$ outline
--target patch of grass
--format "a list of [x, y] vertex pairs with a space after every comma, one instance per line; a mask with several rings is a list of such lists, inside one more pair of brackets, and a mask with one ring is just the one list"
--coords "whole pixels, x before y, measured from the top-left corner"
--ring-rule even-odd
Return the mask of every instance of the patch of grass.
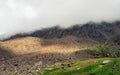
[[[51, 68], [54, 68], [51, 70], [46, 70], [42, 72], [44, 73], [38, 75], [119, 75], [120, 73], [120, 58], [102, 58], [100, 59], [93, 59], [82, 61], [75, 62], [71, 64], [71, 67], [68, 67], [66, 62], [63, 67], [63, 65], [59, 65]], [[106, 64], [102, 66], [104, 67], [100, 67], [100, 66], [104, 60], [111, 60], [113, 61]]]
[[115, 57], [120, 57], [120, 48], [118, 47], [117, 46], [115, 43], [106, 41], [106, 42], [102, 44], [98, 44], [93, 48], [89, 49], [95, 51], [99, 53], [100, 57], [112, 57], [117, 58]]
[[100, 45], [101, 46], [100, 44], [96, 44], [95, 47], [94, 47], [89, 50], [100, 51], [101, 49]]

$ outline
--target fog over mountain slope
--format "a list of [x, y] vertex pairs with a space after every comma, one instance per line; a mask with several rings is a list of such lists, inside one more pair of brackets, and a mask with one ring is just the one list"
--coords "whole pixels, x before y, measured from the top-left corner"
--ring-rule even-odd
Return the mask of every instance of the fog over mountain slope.
[[119, 10], [120, 4], [120, 0], [33, 0], [0, 0], [0, 37], [7, 37], [15, 34], [18, 33], [28, 32], [33, 31], [44, 28], [52, 27], [58, 25], [62, 27], [70, 27], [75, 24], [82, 24], [90, 21], [99, 22], [104, 21], [108, 22], [112, 22], [116, 20], [120, 20], [120, 8]]
[[82, 37], [86, 37], [91, 39], [97, 41], [101, 42], [107, 40], [112, 40], [114, 37], [119, 36], [120, 36], [120, 21], [115, 21], [117, 22], [110, 23], [104, 22], [98, 23], [90, 22], [83, 25], [82, 26], [78, 24], [68, 28], [62, 28], [58, 26], [53, 27], [49, 28], [47, 28], [35, 31], [36, 32], [29, 33], [17, 34], [13, 36], [10, 36], [12, 37], [6, 39], [6, 40], [18, 38], [23, 37], [30, 36], [34, 37], [38, 37], [47, 39], [60, 38], [67, 36], [75, 36], [79, 38]]
[[[114, 58], [120, 57], [120, 4], [120, 0], [0, 0], [0, 75], [38, 75], [36, 74], [41, 75], [41, 74], [46, 75], [50, 75], [49, 71], [59, 73], [67, 75], [71, 74], [73, 71], [73, 75], [78, 71], [78, 75], [81, 74], [84, 69], [81, 65], [85, 66], [85, 72], [91, 71], [90, 75], [95, 73], [93, 72], [101, 72], [106, 71], [104, 72], [110, 74], [114, 74], [118, 75], [116, 73], [120, 74], [117, 67], [119, 66], [115, 66], [119, 63], [114, 62]], [[76, 62], [82, 60], [82, 61], [90, 59], [94, 59], [95, 57], [95, 60], [91, 62], [92, 61], [86, 62], [80, 62], [80, 66], [77, 66]], [[110, 57], [110, 62], [108, 62], [108, 65], [104, 63], [103, 58], [104, 57], [106, 58]], [[96, 59], [98, 58], [102, 58], [99, 64], [95, 65], [97, 64]], [[92, 65], [89, 64], [90, 63], [94, 63], [93, 68], [94, 70], [92, 70]], [[109, 65], [108, 70], [104, 69], [104, 66], [108, 67]], [[61, 65], [60, 70], [57, 67], [57, 65]], [[50, 65], [55, 66], [55, 67], [51, 69]], [[110, 63], [113, 63], [112, 66], [109, 66]], [[69, 68], [69, 73], [67, 72], [67, 68]], [[100, 67], [102, 71], [98, 71], [99, 70]], [[47, 74], [44, 74], [46, 70]], [[88, 63], [90, 67], [89, 66], [87, 67]], [[72, 67], [74, 66], [75, 70]], [[106, 74], [101, 74], [104, 75], [108, 75]], [[47, 67], [49, 70], [48, 72]], [[55, 74], [50, 74], [53, 75]]]

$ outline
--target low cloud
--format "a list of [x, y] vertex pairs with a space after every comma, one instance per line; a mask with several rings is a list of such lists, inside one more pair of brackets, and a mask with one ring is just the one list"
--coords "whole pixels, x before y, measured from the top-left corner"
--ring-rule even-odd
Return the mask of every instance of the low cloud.
[[34, 31], [35, 29], [39, 29], [47, 27], [50, 27], [55, 25], [59, 25], [63, 27], [67, 27], [72, 25], [74, 24], [78, 24], [85, 23], [91, 21], [98, 22], [102, 21], [106, 21], [111, 22], [111, 21], [120, 20], [120, 8], [119, 10], [120, 4], [120, 0], [1, 0], [0, 3], [0, 35], [2, 35], [1, 38], [4, 34], [5, 38], [7, 35], [11, 35], [16, 33], [23, 32]]

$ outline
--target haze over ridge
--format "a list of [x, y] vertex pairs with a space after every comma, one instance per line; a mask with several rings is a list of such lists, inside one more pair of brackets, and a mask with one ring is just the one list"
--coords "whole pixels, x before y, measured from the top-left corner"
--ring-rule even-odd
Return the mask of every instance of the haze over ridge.
[[3, 0], [1, 1], [0, 2], [0, 35], [3, 36], [14, 35], [12, 34], [19, 33], [33, 31], [37, 29], [40, 29], [53, 26], [55, 25], [59, 25], [62, 27], [70, 27], [71, 25], [78, 24], [82, 24], [91, 21], [98, 22], [102, 21], [106, 21], [110, 22], [112, 21], [119, 20], [120, 18], [120, 8], [119, 10], [120, 5], [120, 1], [118, 0], [80, 0], [33, 0]]

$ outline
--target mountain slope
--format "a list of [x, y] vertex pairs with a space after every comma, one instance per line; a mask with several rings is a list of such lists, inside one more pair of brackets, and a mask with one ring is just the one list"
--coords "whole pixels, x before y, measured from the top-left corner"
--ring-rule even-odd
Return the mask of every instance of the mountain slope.
[[60, 38], [68, 36], [74, 36], [80, 38], [82, 37], [86, 37], [100, 42], [104, 42], [106, 40], [111, 40], [115, 37], [119, 35], [120, 37], [120, 21], [115, 21], [117, 22], [109, 23], [105, 22], [97, 23], [92, 22], [81, 25], [82, 24], [78, 24], [68, 28], [62, 28], [58, 26], [53, 27], [49, 28], [47, 28], [35, 31], [35, 32], [29, 34], [25, 33], [23, 34], [17, 34], [13, 36], [9, 37], [11, 38], [5, 39], [7, 40], [17, 38], [29, 36], [43, 38], [47, 39]]
[[[101, 44], [107, 41], [112, 41], [119, 45], [115, 45], [119, 47], [120, 47], [120, 22], [108, 23], [104, 22], [96, 24], [97, 23], [89, 23], [82, 25], [84, 26], [77, 25], [64, 29], [65, 28], [55, 27], [39, 30], [30, 34], [18, 34], [1, 42], [0, 43], [0, 74], [3, 75], [20, 75], [18, 74], [27, 75], [41, 72], [41, 70], [49, 65], [54, 64], [66, 62], [70, 62], [70, 63], [74, 61], [82, 60], [99, 57], [99, 56], [98, 52], [89, 50], [91, 48], [95, 46], [97, 45], [95, 44], [101, 43]], [[77, 75], [78, 71], [75, 70]], [[93, 61], [92, 64], [94, 63]]]
[[27, 75], [41, 72], [41, 70], [49, 65], [57, 63], [60, 63], [68, 61], [69, 62], [86, 59], [90, 58], [94, 58], [95, 57], [91, 54], [92, 52], [88, 50], [85, 50], [92, 47], [94, 47], [97, 42], [88, 38], [80, 38], [72, 36], [66, 36], [68, 37], [58, 38], [50, 39], [46, 39], [35, 37], [26, 37], [14, 39], [8, 40], [9, 41], [0, 42], [0, 74], [5, 75], [10, 75], [8, 74], [15, 75], [13, 74], [20, 75], [18, 74]]
[[16, 54], [25, 54], [37, 52], [42, 53], [71, 53], [79, 50], [83, 50], [94, 46], [97, 42], [88, 38], [89, 39], [85, 38], [87, 39], [83, 38], [78, 38], [73, 36], [69, 36], [67, 37], [66, 37], [58, 39], [42, 39], [35, 37], [29, 37], [19, 38], [3, 42], [0, 43], [1, 48], [3, 48], [7, 50], [9, 50]]

